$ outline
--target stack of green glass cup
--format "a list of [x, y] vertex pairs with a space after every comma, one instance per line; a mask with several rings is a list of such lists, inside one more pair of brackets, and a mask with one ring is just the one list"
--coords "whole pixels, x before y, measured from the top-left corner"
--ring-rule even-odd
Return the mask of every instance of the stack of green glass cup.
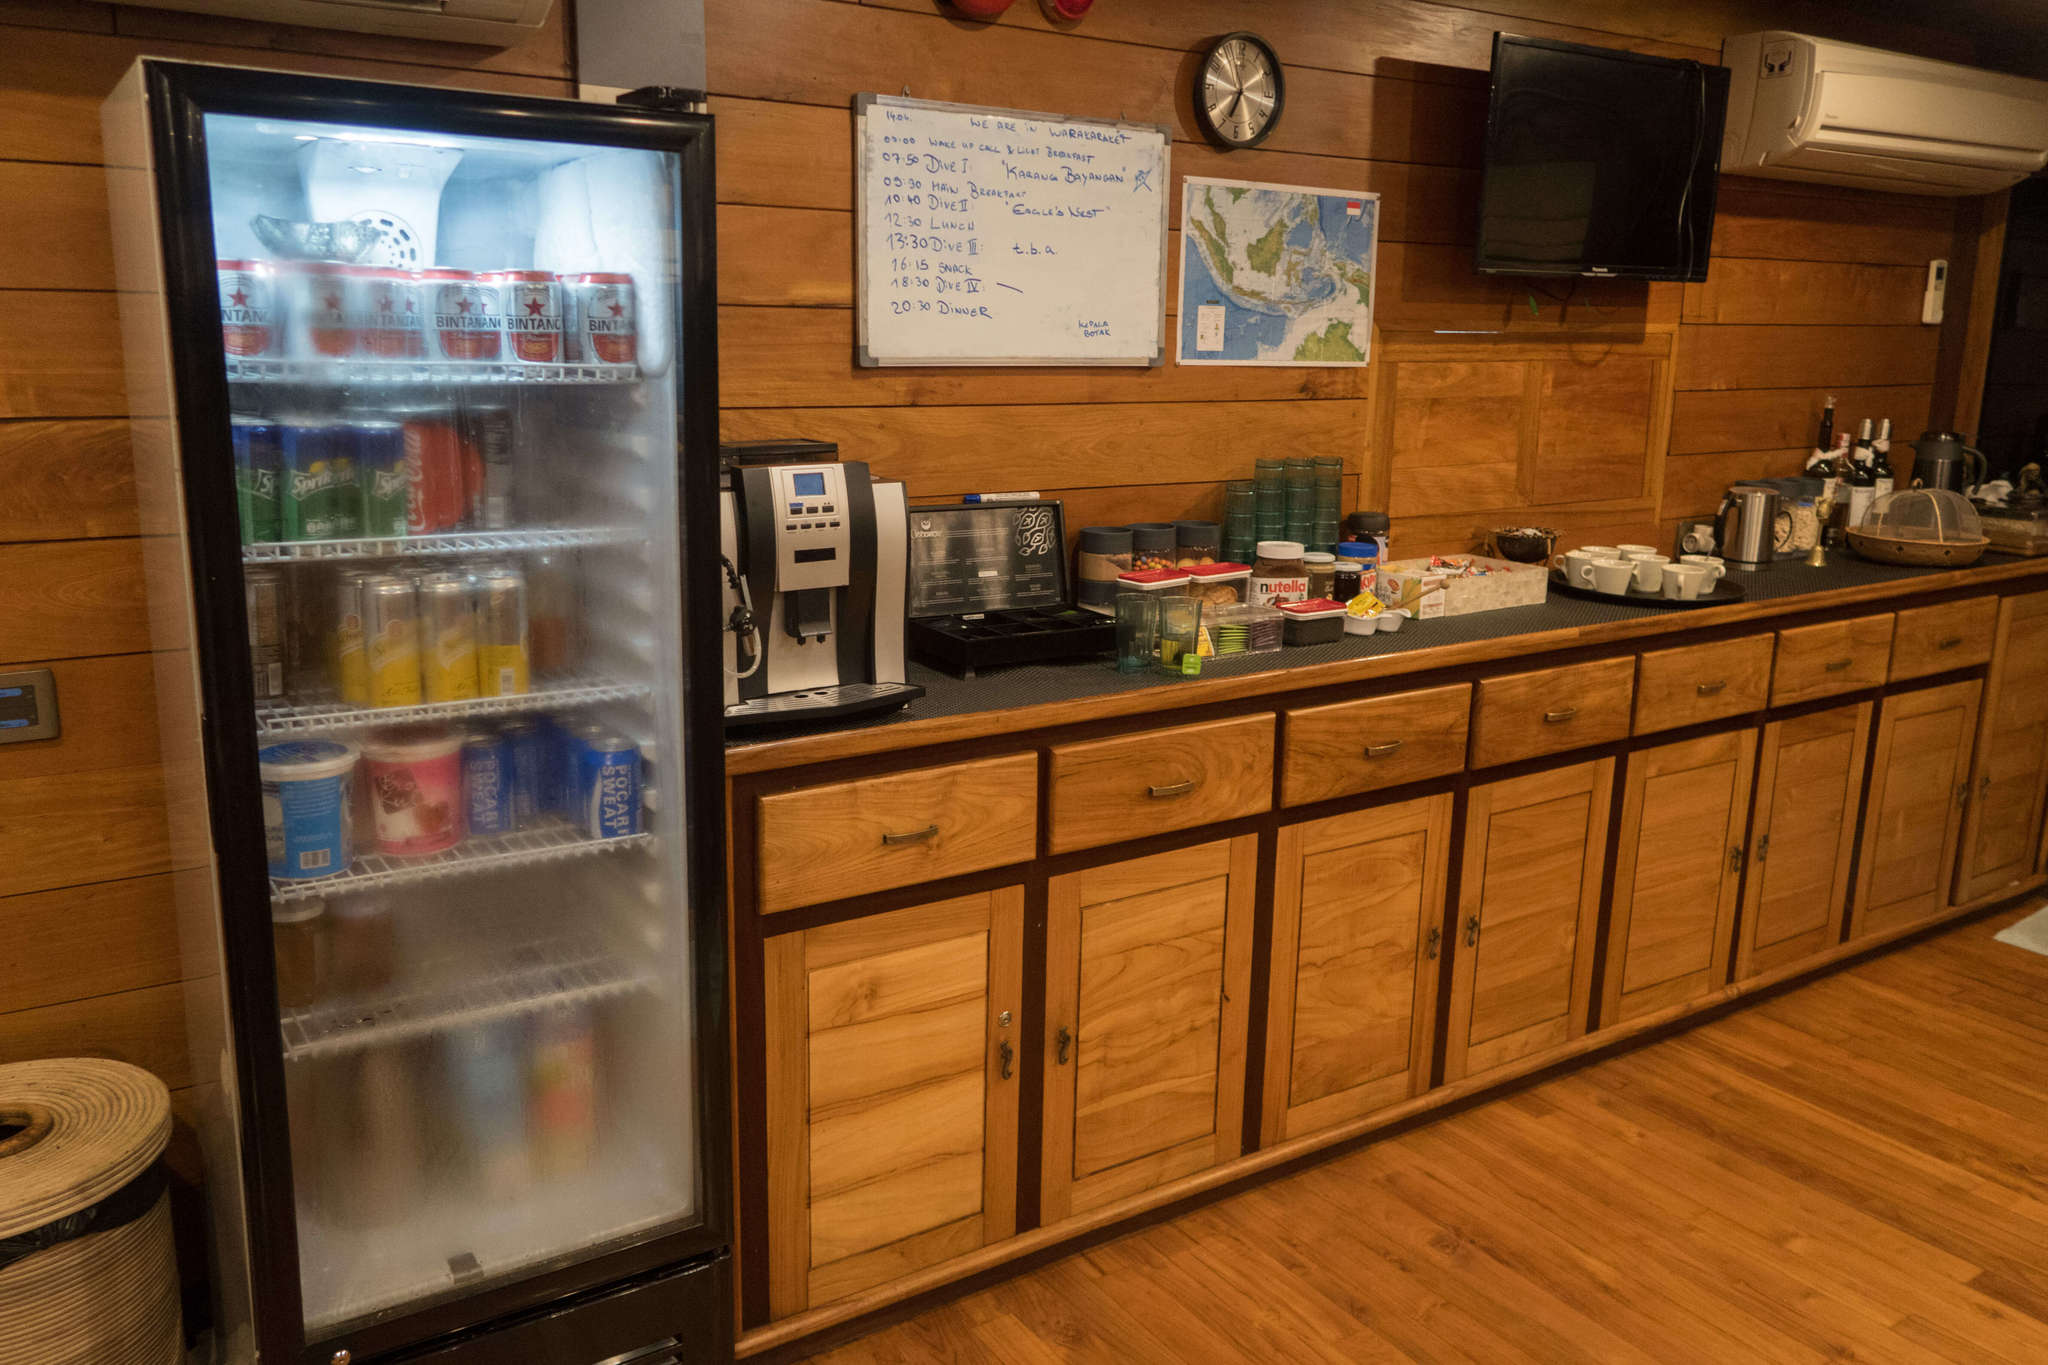
[[1304, 538], [1304, 543], [1317, 550], [1333, 550], [1338, 541], [1341, 518], [1343, 463], [1341, 457], [1321, 456], [1314, 459], [1314, 527], [1312, 536]]
[[1256, 460], [1254, 481], [1255, 495], [1255, 541], [1284, 538], [1286, 531], [1286, 508], [1285, 473], [1282, 460], [1276, 456]]
[[1307, 456], [1288, 457], [1285, 463], [1285, 539], [1309, 545], [1314, 539], [1316, 524], [1316, 493], [1314, 464]]
[[1254, 480], [1234, 480], [1226, 483], [1222, 554], [1224, 561], [1248, 564], [1255, 558], [1257, 541], [1260, 537], [1257, 507], [1257, 487]]

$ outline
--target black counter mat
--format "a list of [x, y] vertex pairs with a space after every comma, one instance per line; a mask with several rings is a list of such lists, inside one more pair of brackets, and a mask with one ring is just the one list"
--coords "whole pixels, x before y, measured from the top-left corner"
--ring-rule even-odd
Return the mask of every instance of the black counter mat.
[[[1631, 620], [1649, 616], [1693, 616], [1698, 610], [1672, 609], [1588, 600], [1555, 593], [1543, 604], [1406, 623], [1398, 632], [1345, 637], [1334, 643], [1204, 660], [1202, 678], [1227, 677]], [[912, 662], [907, 681], [924, 687], [927, 695], [895, 713], [843, 723], [796, 727], [751, 737], [758, 740], [781, 740], [812, 734], [884, 727], [912, 721], [985, 712], [1183, 685], [1183, 679], [1157, 673], [1121, 674], [1111, 661], [1081, 661], [990, 669], [966, 680]], [[1729, 571], [1728, 578], [1744, 586], [1747, 601], [1767, 601], [1953, 572], [1946, 568], [1917, 568], [1874, 564], [1839, 550], [1818, 570], [1794, 559], [1760, 572]], [[2010, 563], [2020, 557], [1987, 553], [1979, 563]], [[731, 743], [728, 751], [746, 748], [746, 743]]]

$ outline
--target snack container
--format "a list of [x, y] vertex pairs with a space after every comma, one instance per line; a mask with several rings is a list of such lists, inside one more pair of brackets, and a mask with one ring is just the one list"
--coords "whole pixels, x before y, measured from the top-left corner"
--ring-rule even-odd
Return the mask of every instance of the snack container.
[[1296, 646], [1332, 643], [1344, 634], [1345, 606], [1329, 598], [1313, 598], [1302, 602], [1281, 604], [1278, 608], [1284, 619], [1284, 641], [1287, 646]]
[[1161, 568], [1127, 572], [1117, 575], [1116, 592], [1118, 598], [1130, 592], [1159, 597], [1188, 595], [1190, 576], [1186, 571], [1176, 568]]
[[1210, 637], [1215, 654], [1220, 657], [1233, 654], [1274, 652], [1281, 648], [1285, 618], [1278, 609], [1264, 605], [1243, 604], [1236, 606], [1224, 606], [1205, 611], [1204, 627]]
[[1403, 607], [1420, 619], [1463, 615], [1474, 612], [1541, 604], [1547, 599], [1548, 566], [1465, 555], [1391, 561], [1379, 567], [1374, 591], [1389, 605]]
[[1225, 562], [1191, 567], [1182, 570], [1189, 575], [1188, 593], [1211, 608], [1241, 604], [1247, 599], [1251, 569], [1247, 564]]

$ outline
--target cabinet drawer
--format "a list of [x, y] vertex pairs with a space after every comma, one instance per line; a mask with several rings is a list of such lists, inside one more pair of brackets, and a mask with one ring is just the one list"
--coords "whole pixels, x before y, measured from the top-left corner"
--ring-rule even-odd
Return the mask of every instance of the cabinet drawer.
[[1472, 688], [1467, 683], [1362, 700], [1288, 710], [1284, 717], [1282, 804], [1297, 805], [1388, 787], [1458, 771], [1465, 761]]
[[1038, 760], [1034, 753], [1020, 754], [795, 790], [761, 798], [757, 801], [759, 901], [764, 914], [1029, 860], [1035, 853]]
[[1988, 663], [1992, 652], [1999, 600], [1991, 595], [1941, 605], [1912, 608], [1897, 612], [1890, 660], [1889, 679], [1895, 682]]
[[1645, 734], [1762, 710], [1768, 698], [1774, 640], [1768, 633], [1730, 640], [1649, 651], [1640, 655], [1634, 706], [1634, 733]]
[[1771, 694], [1772, 704], [1780, 706], [1880, 685], [1885, 681], [1893, 626], [1891, 612], [1778, 631]]
[[1125, 737], [1057, 746], [1051, 750], [1049, 852], [1061, 853], [1259, 813], [1271, 807], [1274, 715], [1264, 714], [1150, 731]]
[[1628, 735], [1636, 665], [1634, 657], [1621, 657], [1484, 679], [1479, 682], [1471, 736], [1471, 766], [1485, 767], [1619, 739]]

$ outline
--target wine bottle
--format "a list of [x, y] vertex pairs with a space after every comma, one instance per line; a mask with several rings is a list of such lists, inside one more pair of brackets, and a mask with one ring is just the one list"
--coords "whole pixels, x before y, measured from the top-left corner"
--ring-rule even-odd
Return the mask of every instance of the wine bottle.
[[1833, 459], [1834, 421], [1836, 401], [1835, 396], [1829, 395], [1824, 406], [1816, 445], [1805, 466], [1805, 473], [1826, 477], [1825, 465]]
[[1847, 528], [1854, 529], [1861, 525], [1875, 497], [1874, 457], [1869, 444], [1872, 438], [1872, 422], [1866, 418], [1862, 423], [1856, 447], [1852, 452], [1846, 477], [1848, 505]]
[[1894, 491], [1894, 478], [1890, 461], [1892, 421], [1887, 417], [1881, 420], [1878, 433], [1872, 444], [1875, 460], [1875, 497], [1879, 499], [1889, 496]]

